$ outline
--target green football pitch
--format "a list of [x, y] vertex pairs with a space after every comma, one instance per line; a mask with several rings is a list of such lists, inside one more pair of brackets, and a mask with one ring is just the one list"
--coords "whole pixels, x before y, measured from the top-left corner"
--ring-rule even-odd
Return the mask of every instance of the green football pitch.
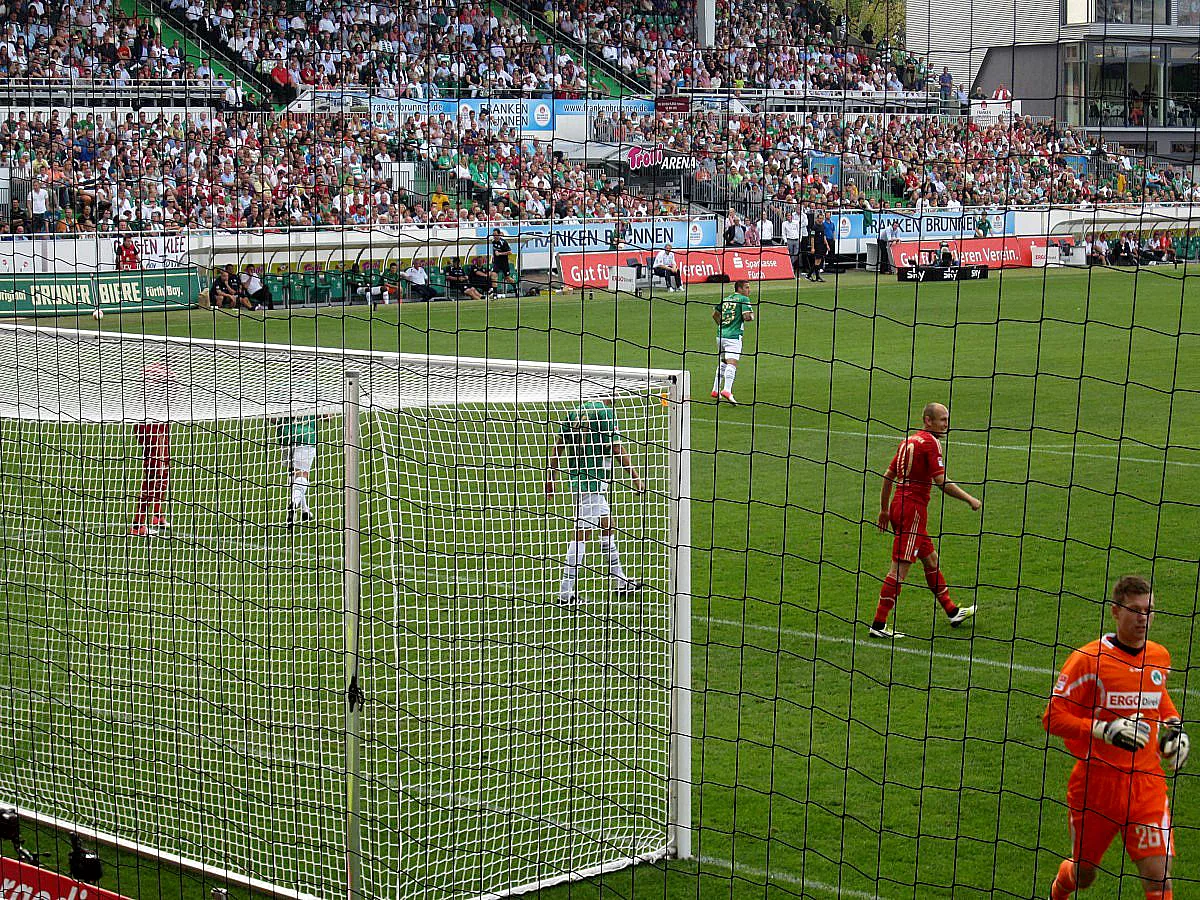
[[[1069, 848], [1063, 799], [1071, 760], [1039, 723], [1055, 670], [1071, 649], [1097, 636], [1107, 625], [1106, 592], [1118, 575], [1133, 571], [1153, 576], [1159, 611], [1154, 634], [1175, 656], [1173, 694], [1187, 721], [1198, 718], [1200, 679], [1191, 678], [1200, 564], [1200, 299], [1193, 278], [1165, 268], [1141, 272], [1018, 272], [975, 284], [909, 286], [856, 274], [825, 285], [763, 285], [735, 388], [741, 406], [717, 405], [707, 397], [715, 365], [712, 285], [644, 300], [573, 294], [497, 302], [316, 310], [235, 317], [206, 311], [145, 318], [108, 317], [103, 330], [463, 355], [679, 368], [692, 372], [693, 757], [694, 860], [625, 872], [544, 892], [549, 896], [764, 896], [918, 898], [1044, 897], [1058, 862]], [[948, 402], [952, 417], [946, 452], [949, 476], [985, 501], [980, 514], [935, 496], [930, 521], [956, 601], [980, 607], [972, 627], [949, 630], [919, 576], [902, 593], [895, 624], [911, 637], [893, 648], [868, 641], [862, 621], [871, 618], [890, 545], [874, 526], [881, 472], [928, 400]], [[107, 886], [134, 897], [207, 897], [208, 884], [155, 863], [108, 853]], [[1200, 779], [1186, 773], [1174, 781], [1177, 898], [1200, 890]], [[1141, 897], [1131, 866], [1114, 847], [1090, 898]], [[46, 858], [65, 860], [65, 843], [48, 832], [35, 833]], [[4, 653], [11, 667], [22, 651], [10, 641]]]

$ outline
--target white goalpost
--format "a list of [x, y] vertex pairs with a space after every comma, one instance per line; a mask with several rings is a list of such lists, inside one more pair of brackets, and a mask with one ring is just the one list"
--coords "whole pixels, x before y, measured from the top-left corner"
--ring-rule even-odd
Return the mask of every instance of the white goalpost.
[[[0, 715], [0, 798], [26, 817], [240, 884], [295, 898], [501, 897], [691, 852], [688, 382], [680, 371], [378, 353], [0, 325], [0, 548], [7, 652], [0, 657], [5, 688]], [[625, 567], [643, 585], [639, 592], [612, 591], [601, 553], [593, 544], [579, 571], [578, 604], [559, 603], [558, 583], [574, 515], [569, 494], [544, 492], [547, 451], [572, 412], [594, 400], [611, 401], [619, 434], [647, 483], [641, 494], [616, 473], [609, 492]], [[149, 534], [129, 534], [131, 515], [154, 482], [150, 455], [136, 437], [148, 425], [170, 435], [160, 519]], [[307, 489], [315, 519], [288, 523], [289, 490], [297, 485], [286, 437], [294, 427], [313, 428], [316, 457]]]

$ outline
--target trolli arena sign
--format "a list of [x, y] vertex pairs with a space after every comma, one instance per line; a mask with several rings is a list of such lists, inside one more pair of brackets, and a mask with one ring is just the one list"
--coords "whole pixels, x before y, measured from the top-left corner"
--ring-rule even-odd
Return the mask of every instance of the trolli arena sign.
[[661, 148], [647, 149], [634, 147], [629, 150], [627, 160], [628, 166], [631, 171], [654, 168], [667, 171], [689, 172], [694, 171], [699, 167], [699, 160], [695, 157], [688, 155], [669, 155]]

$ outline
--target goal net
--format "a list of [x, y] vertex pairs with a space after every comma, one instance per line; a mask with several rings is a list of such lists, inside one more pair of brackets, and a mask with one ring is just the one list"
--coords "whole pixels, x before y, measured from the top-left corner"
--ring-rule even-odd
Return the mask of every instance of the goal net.
[[[686, 386], [681, 372], [409, 356], [3, 326], [0, 334], [0, 513], [7, 651], [0, 663], [5, 688], [0, 726], [0, 802], [15, 803], [23, 815], [284, 896], [494, 897], [689, 851]], [[569, 494], [544, 492], [547, 451], [572, 411], [595, 399], [611, 400], [619, 433], [647, 485], [642, 494], [616, 474], [609, 492], [625, 569], [644, 586], [638, 593], [614, 593], [597, 547], [580, 567], [577, 604], [560, 605], [557, 588], [574, 519]], [[149, 423], [169, 432], [169, 466], [157, 535], [129, 534], [149, 463], [136, 434]], [[316, 456], [306, 501], [315, 518], [287, 525], [292, 485], [289, 426], [301, 421], [316, 425]]]

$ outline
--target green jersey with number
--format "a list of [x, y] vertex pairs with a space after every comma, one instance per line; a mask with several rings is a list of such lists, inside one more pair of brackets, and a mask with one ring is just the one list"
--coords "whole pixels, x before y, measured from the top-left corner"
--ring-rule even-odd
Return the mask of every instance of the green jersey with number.
[[278, 434], [280, 443], [286, 446], [315, 446], [318, 442], [318, 418], [315, 414], [287, 419], [279, 425]]
[[614, 446], [622, 441], [617, 431], [614, 409], [600, 401], [586, 401], [577, 409], [572, 411], [560, 427], [560, 435], [564, 448], [565, 461], [564, 466], [574, 493], [601, 493], [607, 491], [612, 475]]
[[749, 297], [734, 292], [716, 305], [719, 316], [719, 337], [725, 339], [736, 339], [742, 337], [745, 323], [742, 314], [753, 311]]

